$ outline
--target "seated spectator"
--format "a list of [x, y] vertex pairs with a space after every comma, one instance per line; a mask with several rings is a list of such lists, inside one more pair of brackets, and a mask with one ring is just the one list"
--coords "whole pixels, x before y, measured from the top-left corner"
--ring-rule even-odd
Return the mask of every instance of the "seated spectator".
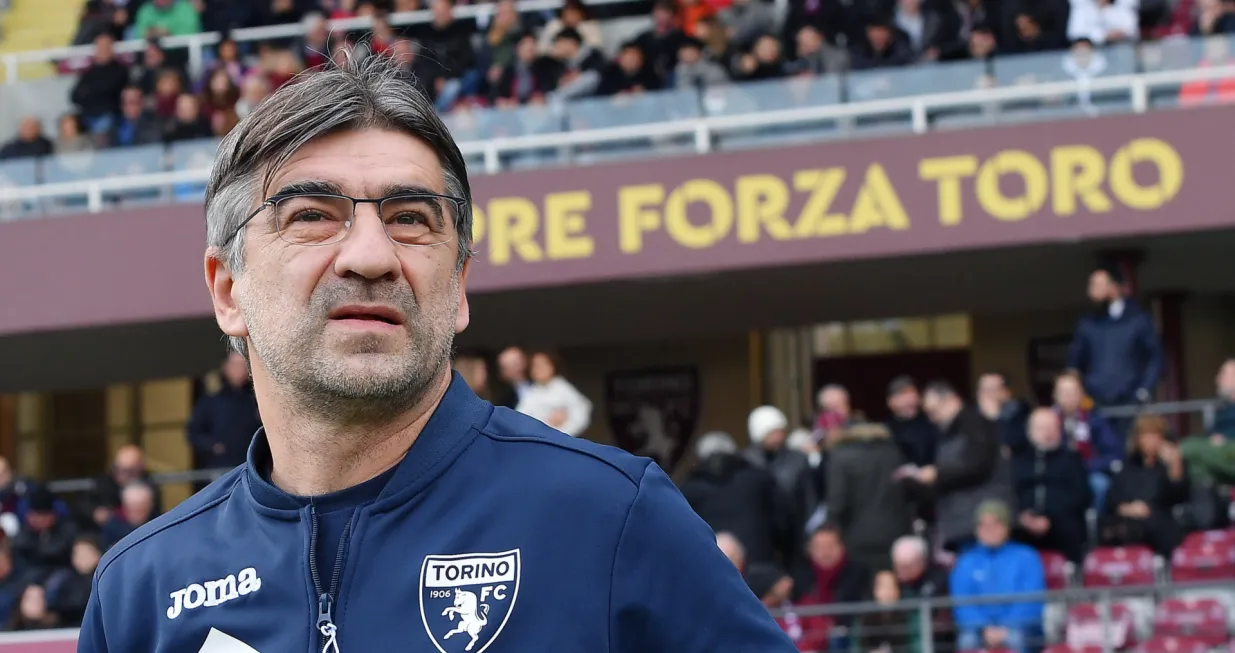
[[61, 116], [58, 122], [58, 136], [55, 146], [55, 154], [66, 154], [92, 151], [94, 147], [94, 142], [84, 131], [84, 126], [80, 117], [74, 113], [68, 113]]
[[562, 101], [591, 95], [599, 85], [601, 72], [606, 63], [602, 54], [583, 44], [581, 34], [572, 28], [565, 28], [558, 33], [554, 40], [553, 56], [562, 65], [562, 73], [555, 85], [554, 96]]
[[951, 1], [945, 0], [898, 0], [893, 19], [895, 27], [906, 34], [917, 61], [935, 61], [964, 47], [960, 37], [961, 21]]
[[1094, 44], [1100, 46], [1108, 43], [1137, 40], [1139, 32], [1138, 0], [1071, 0], [1071, 10], [1068, 18], [1067, 37], [1071, 40], [1087, 39]]
[[[839, 531], [834, 526], [826, 525], [812, 532], [807, 545], [807, 552], [814, 581], [810, 589], [800, 600], [801, 605], [829, 605], [861, 601], [868, 592], [871, 577], [870, 572], [848, 556]], [[838, 618], [837, 623], [846, 627], [852, 626], [852, 616]]]
[[745, 549], [740, 540], [731, 533], [721, 531], [716, 533], [716, 538], [717, 544], [722, 552], [745, 578], [747, 568], [745, 554]]
[[141, 6], [135, 15], [134, 32], [138, 38], [154, 38], [166, 36], [179, 36], [195, 34], [201, 32], [201, 23], [199, 14], [190, 0], [151, 0]]
[[591, 422], [592, 403], [559, 373], [560, 365], [548, 352], [537, 352], [531, 356], [530, 373], [532, 384], [519, 401], [517, 410], [571, 436], [579, 436], [587, 429]]
[[1179, 446], [1191, 477], [1205, 486], [1224, 485], [1235, 485], [1235, 358], [1229, 358], [1221, 365], [1216, 380], [1218, 403], [1207, 435], [1186, 438]]
[[239, 119], [234, 108], [215, 112], [209, 120], [210, 132], [213, 137], [217, 138], [221, 138], [225, 136], [234, 128], [238, 125]]
[[174, 118], [179, 97], [184, 94], [184, 87], [181, 81], [181, 77], [177, 71], [170, 69], [162, 69], [159, 73], [152, 102], [154, 111], [157, 117], [165, 121]]
[[589, 10], [582, 0], [567, 0], [559, 10], [556, 18], [548, 22], [541, 30], [540, 47], [541, 52], [548, 54], [556, 51], [556, 42], [560, 33], [565, 30], [574, 30], [579, 36], [579, 41], [590, 48], [600, 50], [603, 46], [603, 37], [599, 23], [591, 18]]
[[367, 36], [367, 44], [371, 54], [385, 54], [392, 46], [397, 36], [389, 21], [387, 12], [379, 11], [373, 15], [373, 23]]
[[492, 101], [498, 106], [506, 107], [534, 103], [542, 103], [547, 93], [553, 90], [557, 78], [560, 74], [560, 64], [555, 60], [538, 54], [535, 35], [528, 33], [519, 38], [513, 60], [502, 69], [498, 77], [492, 81], [490, 89]]
[[1235, 8], [1232, 3], [1225, 0], [1199, 0], [1196, 4], [1196, 16], [1188, 32], [1190, 36], [1208, 36], [1216, 34], [1228, 34], [1235, 33]]
[[894, 28], [888, 19], [879, 17], [867, 24], [865, 39], [858, 41], [853, 49], [851, 61], [852, 70], [862, 70], [878, 68], [903, 66], [912, 63], [915, 56], [907, 36], [898, 29]]
[[[238, 87], [243, 83], [247, 73], [247, 68], [240, 59], [239, 48], [237, 43], [229, 37], [224, 37], [216, 46], [215, 59], [208, 65], [204, 79], [209, 80], [215, 71], [221, 70], [226, 72], [234, 85]], [[328, 58], [330, 52], [328, 42], [323, 50]], [[324, 56], [321, 63], [325, 62]], [[305, 48], [309, 47], [307, 42]]]
[[[0, 455], [0, 543], [16, 534], [20, 528], [21, 522], [24, 516], [26, 502], [25, 497], [32, 484], [26, 479], [15, 476], [8, 460]], [[0, 617], [1, 624], [4, 617]]]
[[300, 72], [304, 69], [302, 62], [292, 50], [284, 48], [276, 48], [265, 46], [260, 59], [260, 69], [273, 89], [277, 89], [289, 82]]
[[24, 117], [19, 124], [17, 137], [0, 147], [0, 160], [51, 155], [54, 149], [53, 143], [42, 134], [42, 126], [37, 117]]
[[35, 486], [27, 494], [28, 504], [24, 528], [13, 538], [12, 551], [19, 565], [25, 568], [34, 582], [41, 582], [56, 570], [70, 566], [72, 546], [78, 532], [73, 522], [59, 514], [55, 496], [45, 486]]
[[[899, 592], [902, 599], [927, 599], [940, 598], [949, 596], [949, 572], [931, 559], [929, 545], [921, 536], [909, 535], [898, 539], [892, 548], [892, 567], [899, 585]], [[932, 636], [936, 651], [945, 651], [951, 649], [954, 640], [953, 627], [950, 610], [938, 609], [933, 616]]]
[[849, 55], [845, 50], [826, 42], [822, 33], [813, 26], [808, 25], [801, 28], [795, 35], [797, 57], [787, 65], [787, 73], [796, 75], [815, 76], [840, 72], [848, 68]]
[[490, 71], [489, 76], [495, 78], [515, 61], [518, 44], [526, 36], [533, 36], [532, 48], [537, 51], [537, 44], [534, 34], [524, 30], [514, 0], [498, 0], [494, 6], [494, 14], [484, 39], [485, 58]]
[[924, 467], [934, 464], [938, 435], [936, 427], [926, 418], [921, 409], [921, 396], [913, 379], [907, 376], [900, 376], [890, 382], [887, 392], [887, 405], [891, 415], [886, 424], [892, 435], [893, 441], [898, 445], [909, 464]]
[[[303, 22], [305, 33], [300, 40], [298, 49], [300, 58], [308, 70], [323, 66], [329, 61], [331, 52], [329, 26], [325, 17], [319, 13], [311, 13], [304, 16]], [[234, 85], [239, 86], [243, 78], [243, 72], [233, 77]]]
[[422, 81], [438, 103], [439, 111], [448, 111], [457, 99], [475, 94], [482, 78], [474, 69], [478, 61], [471, 42], [471, 29], [466, 25], [455, 20], [453, 14], [454, 0], [432, 0], [433, 22], [424, 28], [419, 41], [422, 49], [420, 55]]
[[[674, 71], [677, 64], [679, 51], [686, 36], [676, 26], [675, 9], [672, 0], [657, 0], [652, 8], [653, 25], [651, 29], [639, 35], [636, 40], [650, 66], [656, 74], [666, 79]], [[721, 59], [713, 59], [719, 63]], [[702, 36], [696, 35], [702, 41]], [[718, 33], [724, 34], [718, 29]], [[723, 52], [715, 54], [723, 55]]]
[[1121, 465], [1126, 449], [1124, 440], [1101, 415], [1087, 409], [1084, 405], [1084, 393], [1080, 379], [1073, 373], [1064, 373], [1056, 379], [1054, 394], [1056, 414], [1060, 420], [1065, 446], [1079, 453], [1089, 472], [1089, 482], [1095, 502], [1093, 507], [1100, 511], [1112, 476]]
[[127, 8], [122, 6], [118, 7], [110, 0], [88, 0], [83, 6], [78, 28], [72, 41], [72, 45], [78, 46], [92, 43], [99, 34], [107, 33], [117, 40], [123, 39], [128, 20]]
[[1063, 49], [1067, 42], [1061, 37], [1044, 29], [1040, 17], [1036, 12], [1025, 10], [1016, 15], [1014, 26], [1014, 32], [1006, 41], [1004, 51], [1013, 54], [1019, 54], [1043, 52]]
[[129, 73], [126, 67], [114, 57], [114, 38], [109, 34], [102, 34], [95, 38], [95, 51], [90, 65], [79, 77], [71, 92], [71, 100], [78, 110], [89, 131], [94, 132], [105, 130], [110, 126], [110, 122], [119, 111], [120, 94], [128, 81]]
[[[1038, 552], [1025, 545], [1009, 541], [1010, 515], [1008, 505], [995, 499], [982, 502], [976, 513], [978, 544], [959, 556], [950, 578], [951, 595], [955, 599], [997, 595], [1045, 592], [1045, 575]], [[961, 651], [992, 650], [1008, 650], [1014, 653], [1026, 653], [1039, 649], [1042, 637], [1043, 604], [1032, 601], [1021, 603], [961, 603], [954, 608], [954, 619], [959, 632], [957, 649]]]
[[135, 445], [126, 445], [118, 449], [115, 455], [109, 472], [95, 479], [95, 490], [86, 499], [84, 508], [87, 518], [84, 522], [90, 525], [91, 530], [101, 528], [121, 505], [122, 488], [136, 481], [144, 481], [154, 488], [156, 511], [161, 502], [161, 493], [152, 482], [144, 464], [144, 453], [141, 448]]
[[674, 88], [688, 88], [703, 89], [728, 83], [729, 77], [726, 69], [715, 62], [703, 57], [703, 44], [700, 40], [693, 38], [684, 38], [678, 52], [678, 62], [672, 76]]
[[751, 565], [746, 575], [748, 583], [752, 591], [768, 609], [780, 611], [777, 622], [801, 652], [814, 653], [821, 653], [827, 649], [831, 629], [830, 620], [826, 617], [815, 615], [802, 615], [791, 600], [794, 592], [794, 582], [792, 577], [776, 565], [764, 563]]
[[245, 117], [264, 99], [271, 93], [271, 88], [267, 80], [262, 75], [249, 75], [244, 81], [241, 87], [241, 95], [235, 106], [236, 113], [241, 120]]
[[1174, 507], [1187, 501], [1191, 494], [1180, 450], [1166, 439], [1167, 423], [1163, 418], [1156, 416], [1140, 416], [1134, 423], [1130, 454], [1112, 481], [1100, 521], [1100, 539], [1104, 545], [1147, 545], [1157, 553], [1168, 558], [1183, 539], [1182, 529], [1173, 516]]
[[863, 613], [856, 622], [852, 639], [854, 653], [861, 653], [905, 651], [914, 652], [921, 650], [921, 634], [918, 615], [895, 607], [902, 598], [896, 577], [892, 571], [882, 570], [874, 575], [868, 600], [885, 607], [880, 611]]
[[26, 576], [23, 569], [19, 568], [8, 543], [2, 543], [0, 547], [0, 624], [9, 623], [14, 613], [22, 591], [27, 583]]
[[6, 630], [15, 631], [24, 631], [50, 629], [60, 627], [61, 623], [58, 615], [48, 609], [47, 598], [45, 588], [41, 585], [32, 583], [25, 586], [21, 593], [18, 608], [11, 617]]
[[615, 61], [607, 65], [603, 71], [596, 92], [600, 96], [639, 94], [645, 91], [661, 89], [662, 81], [647, 67], [642, 51], [633, 41], [623, 45]]
[[72, 569], [61, 578], [53, 590], [49, 582], [48, 589], [52, 610], [59, 616], [62, 627], [77, 627], [81, 624], [92, 588], [92, 579], [102, 554], [98, 541], [93, 536], [81, 536], [74, 542], [72, 554]]
[[753, 563], [779, 563], [786, 566], [796, 564], [801, 550], [801, 539], [792, 525], [792, 512], [787, 500], [780, 492], [772, 476], [765, 470], [756, 467], [740, 455], [732, 437], [722, 432], [712, 432], [701, 437], [697, 446], [698, 463], [681, 487], [681, 492], [691, 507], [715, 532], [729, 533], [744, 544], [744, 558]]
[[718, 18], [728, 32], [730, 40], [738, 49], [750, 49], [760, 35], [773, 33], [776, 21], [772, 6], [763, 0], [733, 0], [733, 4], [719, 12]]
[[969, 39], [966, 54], [970, 59], [989, 63], [998, 53], [998, 44], [994, 32], [989, 25], [978, 25], [972, 29]]
[[858, 424], [844, 428], [834, 440], [828, 457], [827, 480], [827, 494], [828, 520], [841, 534], [849, 556], [867, 570], [889, 568], [891, 547], [896, 540], [911, 532], [913, 515], [905, 486], [896, 474], [906, 462], [885, 426], [878, 424]]
[[135, 86], [129, 86], [121, 94], [121, 113], [103, 140], [110, 147], [126, 147], [159, 143], [162, 137], [162, 121], [152, 112], [145, 108], [141, 90]]
[[306, 3], [295, 0], [261, 0], [258, 4], [258, 10], [252, 22], [252, 26], [283, 25], [298, 23], [302, 21], [306, 13]]
[[924, 393], [923, 408], [928, 417], [942, 432], [936, 455], [936, 465], [917, 469], [915, 477], [918, 482], [934, 491], [939, 534], [946, 548], [956, 553], [966, 548], [973, 542], [973, 516], [976, 509], [983, 501], [995, 499], [1009, 503], [1013, 495], [1009, 462], [1004, 458], [997, 426], [974, 409], [966, 407], [954, 389], [948, 383], [937, 381], [928, 385]]
[[207, 77], [207, 83], [200, 103], [202, 115], [208, 120], [213, 120], [216, 113], [233, 111], [239, 98], [239, 90], [225, 70], [217, 69]]
[[755, 81], [781, 78], [786, 75], [786, 64], [782, 55], [781, 45], [775, 37], [768, 35], [763, 35], [756, 42], [752, 51], [741, 56], [738, 60], [737, 70], [739, 78], [744, 81]]
[[114, 513], [102, 529], [102, 543], [105, 549], [110, 549], [125, 537], [157, 515], [154, 490], [149, 484], [138, 481], [125, 486], [122, 492], [120, 510]]
[[1019, 513], [1017, 524], [1019, 539], [1041, 550], [1059, 551], [1073, 563], [1082, 563], [1086, 552], [1087, 531], [1086, 512], [1094, 504], [1084, 462], [1079, 453], [1063, 445], [1061, 430], [1058, 417], [1050, 408], [1038, 408], [1030, 416], [1029, 435], [1031, 450], [1014, 452], [1012, 461]]
[[976, 405], [983, 416], [997, 424], [1003, 444], [1013, 451], [1026, 451], [1031, 448], [1027, 438], [1026, 429], [1030, 409], [1027, 404], [1013, 397], [1007, 383], [1006, 375], [999, 372], [989, 372], [981, 375], [978, 381]]
[[140, 63], [133, 67], [130, 73], [130, 84], [135, 84], [141, 89], [144, 95], [152, 95], [156, 94], [159, 77], [167, 70], [175, 71], [179, 78], [180, 88], [188, 88], [188, 78], [183, 69], [169, 61], [165, 51], [156, 39], [147, 40]]

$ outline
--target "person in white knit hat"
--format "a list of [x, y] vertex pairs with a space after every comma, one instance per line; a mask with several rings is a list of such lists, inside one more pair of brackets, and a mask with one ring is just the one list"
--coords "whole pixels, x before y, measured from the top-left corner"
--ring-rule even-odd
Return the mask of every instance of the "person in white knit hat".
[[812, 470], [806, 455], [787, 446], [788, 422], [783, 412], [774, 406], [761, 406], [750, 412], [747, 428], [751, 444], [744, 454], [751, 463], [769, 471], [776, 481], [777, 485], [787, 496], [792, 509], [795, 532], [805, 534], [805, 522], [815, 511], [819, 503], [817, 487], [812, 477]]

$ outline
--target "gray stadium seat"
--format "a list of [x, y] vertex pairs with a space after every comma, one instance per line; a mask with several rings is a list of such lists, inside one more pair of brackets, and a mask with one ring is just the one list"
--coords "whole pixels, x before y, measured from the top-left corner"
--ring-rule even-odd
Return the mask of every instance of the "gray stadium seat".
[[[0, 161], [0, 188], [31, 186], [38, 183], [38, 162], [34, 157], [14, 160]], [[19, 218], [31, 213], [35, 210], [36, 202], [15, 201], [0, 201], [0, 221]]]
[[[681, 120], [698, 117], [700, 113], [698, 94], [692, 89], [679, 89], [608, 98], [593, 98], [569, 103], [566, 107], [566, 124], [570, 130], [599, 129]], [[641, 154], [680, 152], [683, 145], [693, 143], [693, 134], [680, 137], [658, 138], [636, 137], [624, 141], [604, 143], [580, 148], [574, 148], [574, 152], [585, 160], [589, 157], [593, 160], [623, 156], [622, 152]]]

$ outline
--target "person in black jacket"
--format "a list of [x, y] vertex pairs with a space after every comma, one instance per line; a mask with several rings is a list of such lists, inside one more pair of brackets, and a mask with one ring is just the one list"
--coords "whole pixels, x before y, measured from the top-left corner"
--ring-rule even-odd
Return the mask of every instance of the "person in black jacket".
[[1048, 408], [1038, 408], [1031, 414], [1028, 432], [1031, 449], [1013, 454], [1012, 465], [1019, 510], [1017, 534], [1020, 540], [1038, 549], [1059, 551], [1071, 562], [1082, 563], [1086, 551], [1087, 537], [1086, 512], [1093, 502], [1087, 468], [1080, 454], [1064, 445], [1059, 420], [1054, 411]]
[[662, 82], [645, 63], [644, 54], [635, 42], [630, 42], [623, 45], [615, 61], [611, 63], [603, 70], [596, 95], [605, 96], [622, 95], [657, 90], [662, 86]]
[[977, 392], [977, 405], [982, 414], [988, 419], [994, 421], [998, 427], [1002, 442], [1013, 452], [1027, 452], [1032, 449], [1027, 436], [1027, 424], [1031, 408], [1024, 402], [1012, 396], [1005, 375], [999, 372], [986, 372], [979, 377]]
[[699, 516], [717, 533], [729, 532], [743, 544], [747, 561], [754, 563], [778, 563], [786, 567], [796, 564], [801, 555], [799, 544], [791, 525], [792, 512], [786, 498], [782, 496], [772, 476], [765, 470], [757, 468], [741, 456], [731, 435], [714, 431], [701, 437], [697, 446], [698, 465], [680, 488], [687, 501]]
[[22, 530], [13, 538], [12, 549], [14, 556], [29, 572], [28, 581], [41, 582], [54, 572], [70, 565], [72, 546], [78, 531], [73, 523], [58, 514], [55, 496], [43, 485], [33, 487], [27, 494], [28, 508]]
[[901, 376], [892, 380], [888, 387], [886, 403], [892, 415], [886, 423], [892, 435], [893, 440], [900, 448], [908, 463], [921, 467], [934, 465], [938, 436], [938, 431], [921, 411], [921, 396], [913, 379], [907, 376]]
[[202, 397], [194, 406], [188, 427], [188, 438], [194, 453], [194, 460], [198, 469], [230, 468], [243, 463], [246, 459], [249, 443], [261, 425], [256, 399], [250, 382], [246, 360], [240, 353], [231, 352], [222, 366], [223, 384], [217, 393]]
[[855, 43], [851, 57], [851, 66], [853, 70], [860, 70], [909, 65], [915, 58], [915, 54], [908, 38], [903, 32], [893, 26], [888, 17], [880, 16], [873, 19], [867, 24], [865, 38]]
[[556, 80], [560, 74], [561, 64], [555, 60], [538, 54], [536, 36], [531, 33], [524, 33], [517, 41], [513, 61], [504, 67], [497, 79], [490, 88], [490, 97], [497, 106], [501, 107], [543, 102], [546, 95], [555, 88]]
[[142, 90], [136, 86], [129, 86], [123, 90], [121, 97], [121, 113], [108, 132], [104, 140], [108, 147], [125, 147], [159, 143], [162, 137], [163, 123], [152, 112], [145, 108]]
[[97, 539], [88, 535], [78, 536], [73, 545], [72, 554], [72, 568], [53, 585], [49, 582], [48, 589], [49, 603], [52, 611], [59, 615], [61, 625], [68, 627], [75, 627], [81, 624], [92, 588], [92, 579], [101, 557], [101, 548]]
[[22, 119], [19, 125], [17, 138], [0, 147], [0, 160], [30, 157], [48, 156], [54, 151], [54, 145], [51, 140], [43, 136], [41, 123], [37, 117], [31, 116]]
[[129, 72], [125, 65], [118, 61], [114, 55], [114, 37], [107, 33], [95, 37], [95, 51], [91, 66], [82, 73], [71, 92], [71, 100], [78, 108], [83, 120], [91, 131], [110, 126], [110, 120], [119, 113], [121, 93], [129, 81]]
[[859, 424], [843, 428], [831, 448], [828, 460], [827, 479], [827, 494], [828, 520], [840, 531], [849, 555], [867, 569], [884, 569], [890, 566], [891, 547], [897, 539], [911, 532], [913, 516], [905, 485], [895, 474], [905, 463], [904, 456], [893, 441], [887, 428], [879, 424]]
[[1166, 440], [1167, 422], [1159, 416], [1142, 416], [1137, 419], [1133, 428], [1132, 449], [1123, 467], [1112, 480], [1100, 522], [1100, 539], [1106, 545], [1147, 545], [1160, 555], [1168, 558], [1183, 539], [1183, 530], [1173, 517], [1173, 508], [1189, 499], [1189, 482], [1178, 447]]

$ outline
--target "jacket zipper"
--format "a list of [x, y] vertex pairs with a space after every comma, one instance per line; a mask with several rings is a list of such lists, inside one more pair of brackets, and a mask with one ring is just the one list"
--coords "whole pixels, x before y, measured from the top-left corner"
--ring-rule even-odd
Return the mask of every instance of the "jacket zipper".
[[329, 587], [323, 587], [317, 565], [318, 519], [315, 508], [311, 508], [311, 538], [309, 556], [311, 578], [318, 597], [318, 610], [315, 630], [321, 635], [322, 653], [340, 653], [337, 637], [337, 628], [333, 619], [333, 610], [337, 594], [354, 516], [350, 517], [341, 535]]

